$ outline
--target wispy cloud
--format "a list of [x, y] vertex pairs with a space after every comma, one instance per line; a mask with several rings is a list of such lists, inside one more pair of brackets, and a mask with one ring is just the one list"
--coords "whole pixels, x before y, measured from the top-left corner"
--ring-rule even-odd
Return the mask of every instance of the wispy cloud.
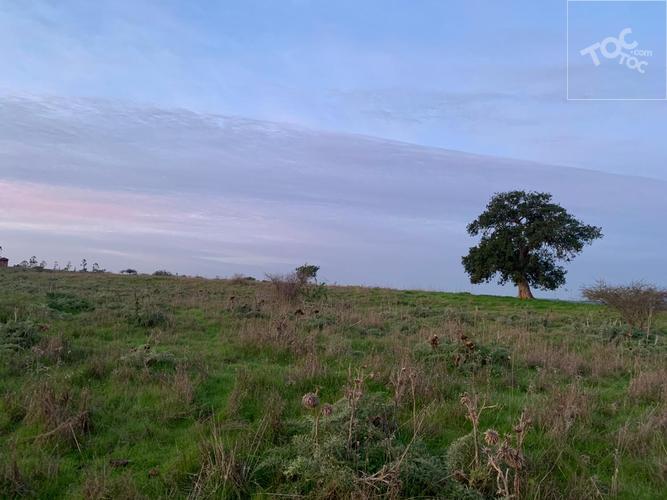
[[[465, 224], [476, 216], [493, 192], [518, 188], [545, 190], [586, 221], [604, 226], [606, 236], [572, 266], [572, 285], [603, 277], [622, 279], [646, 277], [667, 282], [667, 276], [659, 276], [667, 235], [644, 229], [660, 227], [667, 208], [662, 194], [666, 187], [663, 181], [614, 175], [462, 153], [357, 135], [323, 132], [290, 125], [180, 110], [125, 105], [109, 101], [33, 98], [0, 99], [0, 228], [5, 248], [14, 261], [39, 252], [44, 258], [75, 261], [84, 257], [110, 268], [135, 267], [150, 271], [163, 266], [178, 272], [218, 275], [239, 271], [257, 274], [288, 269], [305, 260], [321, 264], [326, 277], [335, 281], [465, 289], [469, 287], [460, 266], [460, 257], [471, 243], [465, 232]], [[614, 265], [621, 253], [625, 267]], [[641, 246], [641, 256], [632, 251]]]
[[[479, 0], [449, 3], [425, 1], [416, 9], [408, 3], [375, 0], [326, 2], [212, 2], [109, 1], [52, 3], [46, 0], [0, 4], [0, 93], [30, 92], [39, 95], [80, 96], [154, 104], [155, 115], [145, 120], [170, 119], [160, 108], [173, 107], [302, 124], [317, 129], [352, 132], [465, 151], [667, 179], [664, 167], [667, 153], [661, 146], [661, 133], [665, 125], [664, 109], [656, 103], [568, 103], [565, 99], [565, 3], [515, 0], [511, 9], [504, 3]], [[124, 151], [97, 150], [97, 160], [112, 168], [120, 162], [131, 163], [132, 148], [129, 142]], [[51, 131], [61, 137], [87, 134], [73, 123], [74, 128]], [[35, 158], [49, 158], [50, 149], [32, 153]], [[134, 178], [128, 172], [125, 185], [131, 186]], [[155, 161], [170, 162], [155, 152]], [[641, 151], [641, 161], [637, 161], [635, 151]]]

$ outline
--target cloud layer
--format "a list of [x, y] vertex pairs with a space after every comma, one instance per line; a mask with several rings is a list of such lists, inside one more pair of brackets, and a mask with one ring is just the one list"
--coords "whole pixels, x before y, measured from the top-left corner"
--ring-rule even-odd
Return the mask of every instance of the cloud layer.
[[666, 283], [663, 252], [667, 237], [660, 229], [667, 204], [663, 195], [667, 182], [467, 154], [356, 135], [321, 132], [296, 126], [186, 111], [124, 105], [109, 101], [16, 96], [0, 99], [0, 227], [3, 244], [13, 261], [32, 256], [61, 261], [87, 259], [115, 269], [129, 266], [151, 271], [164, 266], [179, 272], [223, 275], [238, 271], [257, 274], [288, 269], [306, 260], [320, 264], [327, 279], [343, 282], [464, 290], [471, 289], [460, 267], [460, 257], [473, 242], [465, 235], [465, 224], [477, 215], [493, 192], [516, 188], [546, 190], [584, 221], [602, 226], [606, 236], [572, 264], [568, 289], [559, 294], [574, 297], [580, 284], [604, 277], [613, 281], [641, 278]]

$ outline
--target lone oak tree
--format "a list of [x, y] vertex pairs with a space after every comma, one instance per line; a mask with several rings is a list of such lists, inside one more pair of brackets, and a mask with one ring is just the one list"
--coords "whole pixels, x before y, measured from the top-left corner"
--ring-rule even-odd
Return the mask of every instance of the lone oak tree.
[[584, 224], [568, 213], [564, 208], [552, 202], [552, 196], [548, 193], [515, 191], [494, 194], [485, 210], [478, 218], [467, 226], [468, 233], [472, 236], [482, 235], [478, 245], [470, 248], [468, 255], [462, 258], [463, 265], [473, 284], [491, 281], [496, 274], [500, 274], [499, 285], [511, 281], [518, 289], [519, 299], [532, 299], [531, 285], [541, 289], [554, 290], [565, 283], [566, 271], [557, 261], [568, 262], [583, 250], [585, 245], [602, 236], [601, 228]]

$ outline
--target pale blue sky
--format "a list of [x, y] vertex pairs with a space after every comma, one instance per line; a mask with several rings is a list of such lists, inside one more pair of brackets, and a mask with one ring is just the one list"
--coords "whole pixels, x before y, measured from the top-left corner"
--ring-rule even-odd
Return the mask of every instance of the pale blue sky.
[[[440, 147], [611, 171], [665, 178], [667, 152], [661, 142], [667, 118], [667, 102], [565, 102], [565, 1], [432, 0], [280, 1], [20, 1], [1, 0], [0, 5], [0, 89], [5, 93], [25, 92], [60, 96], [99, 97], [302, 124], [319, 129], [362, 133]], [[663, 50], [664, 19], [623, 2], [636, 30], [653, 50]], [[577, 2], [573, 26], [609, 19], [608, 9], [584, 10]]]
[[[460, 265], [460, 257], [473, 242], [465, 233], [465, 224], [478, 213], [494, 190], [518, 188], [548, 190], [587, 222], [603, 225], [606, 235], [571, 266], [570, 282], [559, 296], [576, 297], [580, 285], [598, 279], [667, 281], [663, 252], [667, 242], [662, 216], [667, 210], [667, 149], [664, 145], [667, 102], [566, 101], [566, 4], [565, 0], [355, 1], [18, 1], [0, 0], [0, 241], [13, 262], [37, 253], [41, 259], [78, 262], [83, 256], [115, 270], [130, 266], [147, 272], [165, 266], [175, 271], [208, 275], [286, 270], [306, 260], [319, 263], [330, 281], [463, 290], [499, 291], [494, 287], [470, 287]], [[579, 46], [619, 32], [631, 19], [634, 37], [653, 51], [650, 78], [664, 70], [664, 18], [654, 12], [599, 13], [597, 3], [589, 11], [578, 5], [570, 69], [580, 76], [597, 68], [575, 54]], [[630, 85], [620, 78], [611, 90]], [[603, 70], [614, 76], [617, 69], [607, 64]]]

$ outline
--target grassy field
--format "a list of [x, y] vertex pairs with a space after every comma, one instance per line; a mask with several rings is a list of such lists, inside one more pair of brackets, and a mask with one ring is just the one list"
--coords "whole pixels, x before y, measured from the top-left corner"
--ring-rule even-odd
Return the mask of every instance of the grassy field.
[[0, 271], [0, 496], [46, 498], [247, 498], [252, 497], [375, 498], [489, 498], [513, 495], [522, 498], [664, 498], [667, 487], [667, 318], [658, 318], [650, 335], [629, 336], [614, 314], [596, 305], [553, 301], [520, 302], [512, 298], [351, 287], [312, 288], [306, 296], [291, 303], [281, 299], [269, 283], [168, 277], [7, 270]]

